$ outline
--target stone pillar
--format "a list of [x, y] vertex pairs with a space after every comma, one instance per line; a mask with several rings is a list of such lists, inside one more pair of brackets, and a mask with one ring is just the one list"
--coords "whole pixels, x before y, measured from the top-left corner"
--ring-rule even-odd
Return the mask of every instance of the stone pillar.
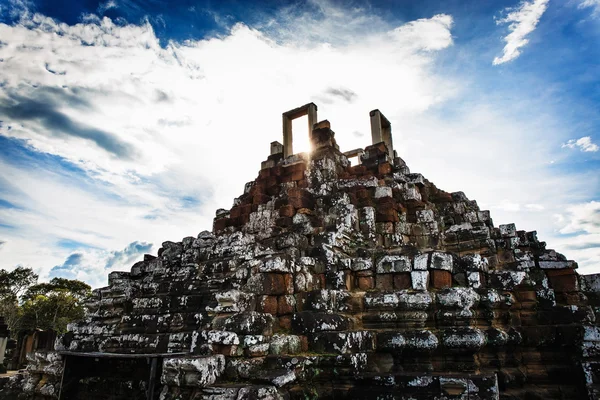
[[308, 104], [286, 112], [282, 114], [283, 140], [283, 144], [284, 158], [294, 154], [293, 149], [293, 143], [292, 120], [307, 115], [308, 117], [308, 136], [312, 132], [314, 124], [317, 122], [317, 106], [313, 103], [308, 103]]
[[293, 148], [292, 125], [292, 119], [290, 119], [283, 113], [283, 139], [284, 153], [284, 157], [287, 157], [293, 154]]
[[394, 160], [394, 152], [392, 140], [391, 129], [391, 124], [383, 114], [377, 109], [370, 111], [369, 115], [370, 115], [371, 132], [372, 138], [372, 144], [376, 144], [382, 142], [384, 142], [387, 148], [390, 158]]
[[314, 125], [318, 122], [317, 117], [317, 106], [313, 103], [309, 103], [307, 108], [308, 122], [308, 130], [309, 136], [314, 129]]

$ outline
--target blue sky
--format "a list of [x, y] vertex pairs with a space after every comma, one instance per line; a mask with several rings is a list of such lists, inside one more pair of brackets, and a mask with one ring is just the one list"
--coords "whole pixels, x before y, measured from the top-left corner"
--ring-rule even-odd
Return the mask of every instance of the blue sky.
[[105, 285], [108, 271], [127, 269], [146, 252], [155, 252], [164, 240], [179, 240], [209, 228], [216, 208], [229, 208], [247, 181], [254, 179], [272, 140], [280, 140], [280, 113], [313, 100], [319, 107], [319, 117], [330, 121], [343, 151], [369, 145], [368, 111], [378, 107], [392, 123], [395, 147], [411, 168], [447, 191], [462, 191], [492, 213], [495, 224], [515, 222], [518, 229], [533, 230], [552, 247], [579, 262], [581, 273], [600, 272], [600, 0], [342, 2], [316, 0], [301, 2], [262, 1], [40, 1], [10, 0], [0, 2], [0, 268], [32, 267], [45, 278], [60, 276], [82, 279], [95, 286]]

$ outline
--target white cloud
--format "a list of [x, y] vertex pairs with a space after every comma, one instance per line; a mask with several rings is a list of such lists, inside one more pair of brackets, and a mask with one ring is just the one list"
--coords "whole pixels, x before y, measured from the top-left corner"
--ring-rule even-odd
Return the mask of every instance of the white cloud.
[[581, 203], [568, 206], [564, 212], [558, 216], [557, 221], [559, 232], [565, 236], [558, 239], [559, 245], [567, 251], [570, 257], [578, 261], [580, 268], [579, 273], [598, 273], [598, 265], [600, 265], [600, 201], [591, 201], [589, 202]]
[[592, 16], [596, 17], [600, 16], [600, 0], [582, 0], [578, 7], [583, 9], [584, 8], [591, 8], [593, 9], [592, 14]]
[[[57, 155], [85, 170], [92, 179], [91, 187], [82, 187], [82, 177], [57, 175], [54, 171], [2, 162], [3, 176], [10, 184], [8, 197], [19, 205], [20, 209], [0, 209], [0, 220], [19, 229], [5, 233], [0, 268], [11, 268], [18, 264], [30, 265], [46, 276], [54, 265], [62, 265], [71, 252], [55, 245], [65, 238], [108, 252], [138, 240], [155, 244], [155, 250], [164, 240], [177, 240], [211, 227], [215, 208], [230, 207], [233, 198], [241, 194], [245, 182], [254, 179], [271, 141], [281, 140], [280, 113], [312, 100], [318, 102], [320, 116], [331, 120], [344, 150], [368, 145], [364, 138], [351, 132], [369, 132], [368, 110], [381, 107], [389, 112], [421, 113], [453, 96], [456, 85], [449, 79], [430, 72], [437, 52], [451, 45], [451, 16], [439, 15], [392, 27], [375, 14], [336, 7], [328, 3], [313, 4], [324, 11], [319, 19], [311, 18], [312, 13], [286, 10], [261, 31], [238, 23], [224, 36], [182, 43], [173, 42], [161, 48], [150, 24], [117, 26], [110, 19], [87, 16], [81, 24], [66, 25], [39, 14], [26, 14], [16, 26], [0, 25], [0, 35], [7, 44], [0, 49], [4, 82], [0, 91], [1, 135], [22, 139], [38, 151]], [[106, 260], [91, 250], [83, 250], [83, 259]]]
[[567, 209], [568, 217], [564, 219], [569, 222], [559, 230], [561, 233], [566, 234], [581, 232], [596, 234], [600, 234], [600, 202], [596, 201], [593, 201], [585, 203], [569, 206]]
[[573, 149], [578, 148], [584, 152], [597, 152], [600, 148], [600, 147], [592, 142], [591, 137], [587, 136], [579, 139], [572, 139], [565, 143], [560, 147], [565, 148], [569, 148]]
[[521, 48], [528, 44], [529, 40], [526, 38], [530, 33], [534, 31], [540, 19], [547, 8], [549, 0], [534, 0], [530, 1], [523, 1], [517, 8], [509, 8], [505, 11], [510, 11], [505, 18], [500, 19], [495, 22], [498, 24], [509, 24], [510, 33], [503, 39], [506, 43], [501, 57], [495, 57], [493, 61], [493, 65], [498, 65], [512, 60], [518, 57], [521, 53]]

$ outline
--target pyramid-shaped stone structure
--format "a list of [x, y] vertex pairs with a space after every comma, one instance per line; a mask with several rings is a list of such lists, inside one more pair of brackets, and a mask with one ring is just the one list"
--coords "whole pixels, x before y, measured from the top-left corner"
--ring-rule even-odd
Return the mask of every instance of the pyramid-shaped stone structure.
[[[162, 244], [157, 256], [147, 256], [126, 272], [111, 272], [108, 287], [95, 290], [87, 319], [69, 326], [69, 332], [58, 340], [56, 352], [34, 354], [28, 372], [11, 383], [25, 389], [19, 398], [102, 399], [312, 399], [597, 399], [600, 331], [597, 325], [599, 277], [578, 275], [575, 262], [550, 249], [531, 232], [518, 231], [513, 224], [494, 226], [490, 214], [460, 192], [445, 193], [418, 173], [412, 173], [392, 147], [391, 125], [377, 109], [370, 113], [373, 145], [350, 152], [340, 153], [328, 121], [316, 122], [317, 107], [312, 103], [284, 114], [284, 145], [275, 142], [255, 181], [248, 183], [230, 210], [217, 210], [213, 231]], [[291, 120], [308, 114], [312, 152], [293, 154]]]

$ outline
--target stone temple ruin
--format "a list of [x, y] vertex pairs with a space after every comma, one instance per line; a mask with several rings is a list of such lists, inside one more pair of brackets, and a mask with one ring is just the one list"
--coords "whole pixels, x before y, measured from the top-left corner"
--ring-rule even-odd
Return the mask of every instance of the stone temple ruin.
[[[230, 210], [217, 210], [213, 231], [163, 244], [156, 257], [148, 255], [128, 272], [111, 272], [108, 287], [95, 290], [86, 320], [70, 325], [69, 332], [58, 339], [55, 352], [32, 354], [29, 370], [15, 377], [0, 391], [1, 399], [313, 399], [567, 399], [600, 398], [600, 330], [596, 322], [599, 311], [600, 277], [576, 274], [577, 264], [545, 246], [533, 232], [518, 231], [512, 223], [495, 227], [489, 214], [461, 192], [447, 193], [407, 167], [393, 149], [390, 122], [377, 110], [370, 112], [373, 145], [345, 153], [340, 152], [328, 121], [317, 122], [317, 106], [312, 103], [283, 114], [283, 145], [275, 142], [255, 181], [248, 183]], [[291, 120], [308, 114], [312, 152], [294, 155]]]

